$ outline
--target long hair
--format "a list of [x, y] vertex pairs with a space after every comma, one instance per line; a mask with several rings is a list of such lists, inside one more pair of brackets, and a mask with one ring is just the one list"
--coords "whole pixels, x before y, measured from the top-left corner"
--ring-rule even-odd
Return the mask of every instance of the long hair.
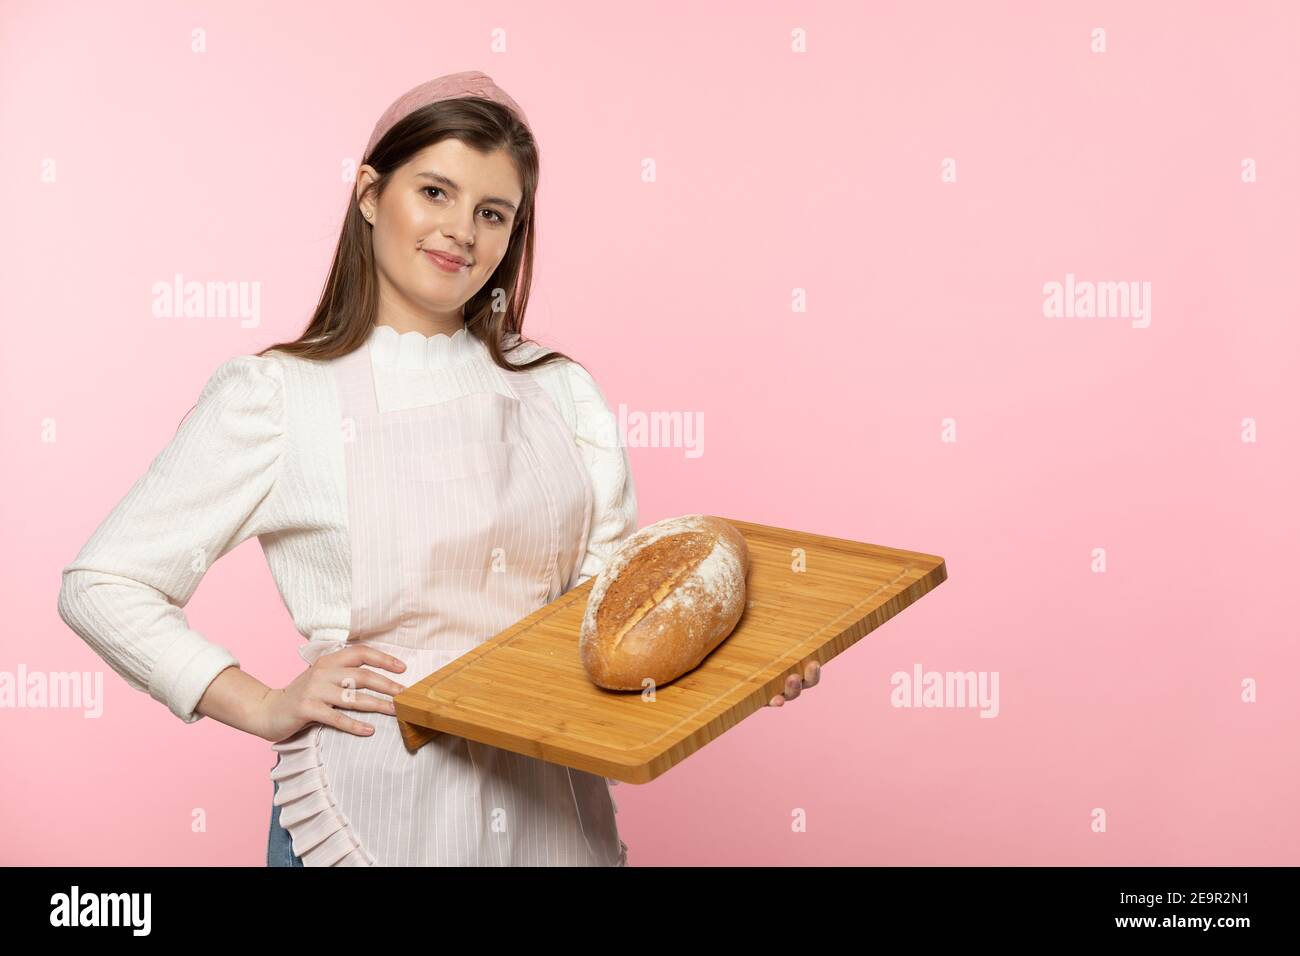
[[[484, 342], [495, 364], [507, 370], [523, 370], [571, 358], [554, 349], [525, 363], [513, 364], [505, 356], [523, 343], [522, 326], [531, 286], [535, 236], [535, 202], [539, 176], [538, 147], [528, 127], [507, 107], [480, 97], [464, 97], [437, 101], [413, 112], [394, 125], [363, 160], [380, 174], [370, 188], [380, 197], [395, 170], [422, 150], [446, 138], [454, 138], [483, 153], [503, 148], [511, 157], [522, 182], [522, 196], [506, 254], [488, 281], [463, 307], [467, 333]], [[379, 294], [370, 223], [365, 219], [351, 189], [334, 257], [319, 302], [308, 324], [297, 340], [267, 346], [258, 355], [274, 350], [310, 359], [323, 360], [341, 357], [364, 345], [377, 316]]]

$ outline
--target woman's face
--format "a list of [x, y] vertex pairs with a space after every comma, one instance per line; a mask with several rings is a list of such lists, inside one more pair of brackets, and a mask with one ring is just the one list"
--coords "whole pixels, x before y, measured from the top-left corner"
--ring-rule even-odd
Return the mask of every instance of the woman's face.
[[[361, 212], [371, 220], [380, 291], [380, 309], [399, 312], [399, 325], [427, 322], [450, 329], [461, 326], [463, 305], [483, 287], [505, 255], [522, 196], [522, 185], [510, 157], [503, 149], [484, 154], [455, 139], [445, 139], [420, 152], [394, 172], [381, 198], [362, 194], [378, 176], [373, 167], [364, 164], [358, 172], [356, 194]], [[465, 260], [467, 265], [448, 268], [429, 254], [440, 253]]]

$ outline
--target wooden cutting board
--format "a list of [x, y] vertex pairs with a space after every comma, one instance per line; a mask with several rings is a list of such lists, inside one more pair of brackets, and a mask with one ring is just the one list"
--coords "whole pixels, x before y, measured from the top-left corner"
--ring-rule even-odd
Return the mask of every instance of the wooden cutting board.
[[815, 659], [823, 665], [947, 579], [942, 557], [729, 519], [746, 538], [751, 557], [746, 610], [732, 633], [695, 669], [650, 692], [603, 690], [589, 681], [579, 659], [578, 640], [593, 577], [405, 690], [394, 699], [404, 742], [413, 752], [441, 731], [628, 783], [648, 783], [762, 707], [782, 691], [785, 679]]

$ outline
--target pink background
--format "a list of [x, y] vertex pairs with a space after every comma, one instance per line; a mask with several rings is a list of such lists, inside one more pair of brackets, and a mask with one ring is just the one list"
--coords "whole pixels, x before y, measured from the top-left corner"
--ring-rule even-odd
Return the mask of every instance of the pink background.
[[[5, 604], [0, 670], [103, 671], [104, 716], [54, 709], [0, 709], [5, 767], [0, 864], [264, 864], [272, 792], [270, 744], [206, 718], [188, 727], [109, 670], [56, 616], [59, 572], [162, 447], [221, 361], [297, 335], [318, 297], [351, 186], [342, 174], [393, 97], [435, 74], [483, 68], [524, 105], [543, 147], [538, 274], [526, 332], [585, 361], [613, 407], [703, 415], [704, 455], [670, 447], [632, 447], [642, 522], [699, 511], [943, 555], [951, 579], [827, 667], [821, 684], [784, 708], [763, 710], [651, 785], [614, 788], [630, 864], [1300, 864], [1296, 585], [1300, 325], [1294, 283], [1300, 255], [1300, 16], [1294, 3], [664, 4], [617, 13], [604, 4], [7, 3], [0, 36], [7, 315], [3, 366]], [[252, 540], [211, 569], [186, 613], [259, 679], [281, 687], [301, 668], [296, 632]], [[261, 283], [262, 320], [154, 318], [151, 285], [179, 272], [190, 279]], [[891, 707], [891, 673], [925, 670], [999, 672], [1001, 713]], [[1078, 280], [1151, 282], [1152, 320], [1045, 318], [1043, 283]], [[1093, 28], [1105, 28], [1107, 52], [1090, 52]], [[190, 52], [193, 29], [206, 30], [207, 53]], [[1106, 548], [1108, 571], [1091, 571], [1093, 548]], [[1258, 682], [1258, 702], [1241, 702], [1244, 678]], [[656, 160], [657, 182], [641, 182], [643, 158]], [[807, 30], [807, 53], [790, 51], [796, 28]], [[807, 312], [792, 311], [793, 289], [806, 289]], [[40, 181], [44, 160], [57, 162], [57, 182]], [[1243, 160], [1257, 163], [1258, 182], [1242, 182]], [[1257, 422], [1258, 441], [1241, 441], [1245, 418]], [[1090, 828], [1096, 807], [1107, 811], [1106, 833]]]

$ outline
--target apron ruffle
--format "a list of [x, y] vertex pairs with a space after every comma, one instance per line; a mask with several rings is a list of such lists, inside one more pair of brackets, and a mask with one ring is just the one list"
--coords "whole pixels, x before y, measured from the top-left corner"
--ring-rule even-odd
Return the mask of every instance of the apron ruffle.
[[274, 804], [280, 807], [280, 823], [291, 835], [293, 852], [303, 860], [304, 866], [373, 866], [376, 862], [360, 843], [346, 817], [333, 799], [320, 757], [319, 737], [324, 728], [323, 724], [313, 723], [291, 737], [271, 745], [281, 756], [270, 777], [276, 782]]

